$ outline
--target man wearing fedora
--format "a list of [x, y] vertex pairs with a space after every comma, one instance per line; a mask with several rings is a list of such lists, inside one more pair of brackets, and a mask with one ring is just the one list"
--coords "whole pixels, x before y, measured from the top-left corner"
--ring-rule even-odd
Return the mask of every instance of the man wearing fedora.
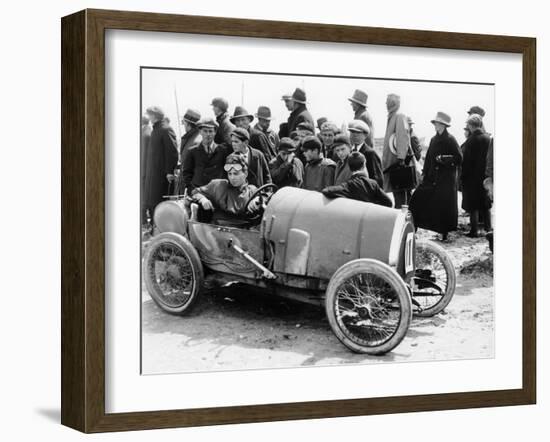
[[194, 146], [189, 149], [182, 167], [181, 175], [183, 182], [183, 187], [180, 191], [187, 190], [188, 194], [195, 188], [208, 184], [211, 180], [224, 178], [224, 172], [223, 168], [226, 158], [232, 151], [231, 147], [224, 144], [218, 144], [214, 141], [216, 133], [219, 127], [217, 122], [211, 118], [203, 118], [197, 124], [202, 140], [200, 144]]
[[270, 151], [270, 145], [265, 133], [256, 129], [251, 126], [252, 121], [254, 120], [254, 116], [247, 111], [243, 106], [236, 106], [233, 114], [230, 118], [231, 123], [237, 128], [242, 128], [249, 132], [249, 145], [263, 153], [266, 158], [272, 158]]
[[309, 190], [320, 191], [326, 187], [334, 184], [334, 176], [336, 165], [332, 160], [324, 158], [321, 152], [322, 146], [320, 140], [315, 136], [307, 136], [302, 143], [302, 149], [307, 162], [305, 168], [302, 188]]
[[271, 176], [267, 162], [262, 152], [249, 146], [250, 134], [245, 128], [237, 127], [234, 130], [231, 136], [233, 152], [243, 156], [247, 165], [248, 171], [248, 182], [256, 187], [260, 187], [265, 184], [271, 183]]
[[179, 160], [179, 173], [176, 180], [176, 184], [174, 190], [174, 194], [178, 195], [184, 191], [184, 187], [181, 172], [182, 166], [190, 148], [200, 143], [202, 139], [197, 124], [201, 117], [200, 113], [196, 110], [192, 109], [188, 109], [185, 113], [182, 119], [182, 124], [184, 125], [185, 133], [181, 138]]
[[288, 118], [284, 133], [280, 131], [279, 136], [282, 137], [287, 136], [295, 130], [300, 123], [304, 122], [308, 122], [314, 131], [314, 121], [312, 116], [306, 106], [306, 94], [304, 90], [300, 88], [296, 88], [291, 97], [283, 96], [288, 109], [290, 106], [292, 110]]
[[225, 98], [221, 97], [215, 97], [211, 103], [218, 127], [215, 137], [214, 141], [218, 144], [224, 143], [228, 146], [231, 146], [231, 133], [235, 127], [230, 121], [228, 112], [229, 106], [228, 102]]
[[442, 240], [447, 240], [448, 232], [456, 230], [458, 218], [457, 193], [457, 166], [461, 164], [462, 158], [457, 141], [447, 130], [451, 123], [451, 119], [449, 115], [443, 112], [438, 112], [435, 118], [431, 121], [434, 126], [436, 133], [431, 140], [426, 155], [422, 175], [422, 182], [412, 196], [410, 203], [410, 209], [413, 215], [415, 226], [442, 233]]
[[362, 120], [353, 120], [348, 125], [348, 129], [350, 136], [350, 140], [352, 148], [352, 152], [357, 151], [363, 154], [366, 160], [366, 167], [369, 174], [369, 177], [377, 182], [379, 186], [383, 186], [383, 175], [381, 162], [380, 158], [373, 148], [367, 144], [367, 140], [370, 133], [370, 130], [367, 124]]
[[157, 106], [153, 106], [146, 109], [146, 114], [152, 125], [152, 131], [151, 131], [145, 164], [144, 191], [143, 196], [144, 205], [152, 220], [155, 207], [162, 201], [164, 196], [169, 194], [170, 190], [170, 184], [174, 178], [173, 174], [178, 160], [177, 140], [176, 135], [173, 129], [167, 122], [163, 110]]
[[254, 128], [256, 130], [266, 135], [269, 147], [268, 155], [266, 155], [266, 159], [269, 161], [277, 155], [277, 153], [279, 142], [279, 137], [277, 133], [270, 128], [272, 117], [270, 108], [266, 106], [259, 106], [256, 116], [258, 121]]
[[280, 188], [288, 186], [295, 187], [302, 187], [303, 175], [304, 171], [302, 162], [295, 156], [296, 147], [293, 141], [289, 137], [285, 137], [280, 140], [278, 153], [276, 157], [270, 161], [269, 166], [270, 171], [273, 182], [275, 184]]
[[365, 157], [359, 152], [352, 152], [349, 156], [348, 162], [351, 175], [345, 182], [324, 188], [321, 192], [328, 198], [336, 198], [340, 197], [352, 199], [365, 202], [369, 202], [388, 207], [392, 207], [391, 200], [375, 181], [368, 178], [366, 167]]
[[386, 192], [392, 192], [393, 194], [396, 208], [401, 208], [402, 205], [408, 204], [413, 186], [408, 189], [396, 188], [394, 183], [390, 180], [390, 171], [394, 168], [405, 165], [406, 160], [410, 152], [410, 139], [409, 128], [406, 115], [399, 112], [400, 104], [400, 96], [396, 94], [388, 94], [386, 101], [386, 105], [388, 112], [386, 131], [384, 140], [382, 160], [383, 178], [383, 187]]
[[367, 110], [367, 104], [368, 94], [360, 89], [356, 89], [352, 97], [348, 98], [351, 104], [352, 109], [354, 112], [354, 120], [362, 120], [367, 124], [369, 128], [369, 132], [365, 142], [371, 147], [374, 147], [374, 133], [373, 122], [372, 118], [370, 114]]

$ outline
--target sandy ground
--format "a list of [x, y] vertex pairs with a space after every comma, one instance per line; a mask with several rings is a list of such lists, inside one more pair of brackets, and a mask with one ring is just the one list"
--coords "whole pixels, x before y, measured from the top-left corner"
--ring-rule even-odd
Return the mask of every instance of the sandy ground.
[[[344, 347], [332, 333], [322, 308], [262, 295], [260, 290], [239, 285], [205, 292], [189, 315], [180, 317], [166, 314], [152, 301], [144, 286], [142, 293], [142, 374], [200, 371], [210, 371], [289, 367], [357, 363], [373, 363], [488, 358], [494, 357], [494, 339], [492, 258], [485, 238], [472, 239], [464, 236], [468, 220], [463, 216], [459, 218], [460, 230], [451, 234], [447, 242], [439, 242], [449, 253], [457, 270], [457, 288], [454, 297], [445, 311], [431, 318], [414, 318], [405, 339], [391, 352], [383, 356], [371, 356], [354, 354]], [[431, 232], [419, 231], [419, 236], [433, 239], [437, 236]]]

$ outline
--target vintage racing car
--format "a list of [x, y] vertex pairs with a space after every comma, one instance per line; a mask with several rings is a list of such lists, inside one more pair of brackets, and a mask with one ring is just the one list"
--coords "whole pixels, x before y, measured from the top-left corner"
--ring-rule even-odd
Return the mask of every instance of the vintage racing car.
[[383, 354], [395, 348], [406, 335], [413, 315], [432, 316], [442, 311], [449, 303], [454, 293], [456, 282], [454, 267], [445, 251], [435, 243], [416, 240], [413, 221], [407, 208], [395, 209], [344, 198], [328, 199], [320, 193], [291, 187], [276, 190], [276, 185], [268, 184], [258, 189], [248, 202], [260, 199], [259, 209], [255, 216], [238, 223], [211, 224], [202, 220], [201, 209], [186, 198], [175, 198], [158, 204], [153, 217], [159, 233], [153, 237], [145, 251], [143, 261], [143, 273], [148, 291], [152, 298], [164, 311], [175, 314], [185, 314], [200, 295], [206, 280], [221, 285], [232, 282], [246, 283], [268, 293], [325, 306], [330, 326], [340, 341], [355, 353]]

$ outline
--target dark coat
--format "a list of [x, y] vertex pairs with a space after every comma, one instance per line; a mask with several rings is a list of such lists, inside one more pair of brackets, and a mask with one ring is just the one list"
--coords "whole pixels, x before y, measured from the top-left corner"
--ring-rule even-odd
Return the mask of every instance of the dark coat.
[[165, 176], [169, 174], [173, 174], [178, 160], [178, 154], [176, 136], [175, 132], [166, 121], [158, 121], [153, 126], [150, 137], [146, 160], [145, 172], [144, 193], [143, 197], [146, 207], [153, 211], [157, 204], [163, 201], [163, 196], [168, 195], [169, 190], [169, 182]]
[[367, 177], [365, 173], [358, 172], [353, 174], [347, 181], [339, 185], [330, 186], [322, 190], [322, 193], [329, 198], [333, 198], [342, 197], [377, 204], [388, 207], [392, 207], [392, 201], [388, 196], [375, 181]]
[[249, 147], [248, 156], [248, 183], [257, 187], [260, 187], [265, 184], [272, 182], [268, 164], [263, 153], [256, 149]]
[[[298, 107], [291, 112], [288, 118], [286, 126], [281, 126], [281, 131], [279, 134], [280, 137], [287, 137], [294, 131], [295, 131], [298, 125], [303, 122], [309, 122], [313, 128], [315, 127], [314, 123], [313, 118], [309, 111], [304, 104], [300, 104]], [[286, 129], [286, 134], [281, 132]]]
[[303, 179], [304, 170], [302, 162], [298, 158], [294, 157], [291, 163], [284, 161], [278, 156], [269, 163], [270, 172], [274, 184], [275, 184], [280, 188], [288, 186], [295, 187], [302, 187]]
[[254, 129], [264, 134], [267, 138], [268, 143], [269, 147], [269, 155], [263, 154], [266, 155], [266, 160], [270, 161], [271, 159], [275, 158], [278, 152], [278, 148], [280, 141], [278, 134], [273, 130], [269, 128], [265, 132], [258, 123], [254, 127]]
[[227, 112], [221, 114], [216, 117], [219, 127], [216, 133], [214, 140], [215, 144], [225, 144], [229, 147], [231, 147], [231, 134], [235, 128], [235, 124], [231, 123], [230, 118]]
[[373, 148], [372, 148], [365, 143], [360, 146], [361, 147], [357, 150], [364, 155], [366, 160], [366, 167], [370, 178], [376, 181], [379, 186], [383, 186], [383, 182], [384, 178], [381, 160], [379, 156]]
[[142, 125], [141, 129], [140, 152], [140, 190], [142, 197], [142, 201], [144, 202], [143, 196], [144, 194], [145, 185], [146, 169], [150, 138], [152, 129], [150, 125]]
[[348, 158], [343, 160], [339, 160], [336, 164], [335, 174], [334, 179], [334, 185], [339, 185], [347, 181], [352, 175], [348, 162]]
[[249, 127], [248, 130], [250, 137], [249, 146], [259, 151], [263, 154], [267, 161], [270, 161], [276, 154], [272, 148], [268, 138], [267, 134], [262, 131], [252, 127]]
[[483, 183], [486, 175], [487, 157], [490, 141], [490, 136], [479, 129], [472, 133], [470, 137], [466, 139], [462, 147], [463, 157], [461, 175], [463, 199], [462, 202], [462, 208], [468, 212], [476, 210], [487, 210], [491, 205], [487, 196]]
[[308, 162], [305, 167], [304, 178], [302, 188], [310, 190], [320, 191], [326, 187], [334, 184], [334, 176], [336, 165], [331, 159], [321, 158], [320, 159]]
[[179, 158], [180, 166], [180, 172], [175, 186], [174, 187], [174, 194], [177, 195], [184, 193], [185, 187], [181, 170], [183, 169], [183, 165], [186, 161], [186, 157], [191, 147], [198, 145], [202, 140], [202, 136], [201, 136], [198, 128], [193, 128], [184, 134], [181, 139], [180, 148], [180, 154]]
[[[457, 187], [456, 170], [462, 159], [458, 144], [455, 138], [445, 130], [442, 134], [437, 134], [431, 139], [424, 163], [422, 183], [413, 194], [410, 203], [410, 208], [416, 226], [441, 233], [446, 233], [457, 228], [458, 209], [457, 202]], [[450, 156], [447, 158], [437, 158], [441, 155]]]
[[224, 144], [216, 145], [215, 150], [211, 153], [207, 153], [202, 143], [189, 149], [185, 162], [182, 167], [181, 175], [183, 180], [183, 190], [187, 189], [189, 193], [195, 188], [206, 185], [213, 179], [221, 179], [225, 177], [225, 173], [223, 169], [227, 156], [232, 153], [232, 149]]

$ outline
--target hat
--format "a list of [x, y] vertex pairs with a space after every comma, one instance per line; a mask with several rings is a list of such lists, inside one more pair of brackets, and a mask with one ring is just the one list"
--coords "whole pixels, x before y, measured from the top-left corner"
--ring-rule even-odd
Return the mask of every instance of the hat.
[[447, 114], [443, 112], [437, 112], [437, 113], [436, 117], [432, 120], [431, 121], [432, 124], [436, 122], [438, 122], [448, 127], [451, 125], [451, 117]]
[[212, 106], [216, 106], [217, 107], [224, 112], [227, 112], [229, 105], [227, 100], [221, 97], [214, 97], [211, 103]]
[[309, 131], [312, 133], [314, 133], [314, 129], [313, 125], [309, 122], [307, 121], [303, 121], [296, 126], [296, 129], [308, 130]]
[[242, 141], [249, 141], [250, 137], [249, 133], [246, 129], [242, 128], [236, 128], [232, 131], [231, 136], [234, 136]]
[[236, 106], [234, 112], [233, 116], [230, 117], [230, 120], [233, 124], [235, 119], [243, 117], [248, 117], [248, 118], [251, 123], [254, 119], [254, 116], [247, 111], [244, 107], [240, 106]]
[[471, 126], [475, 128], [479, 128], [482, 127], [483, 123], [482, 116], [474, 113], [475, 114], [470, 114], [470, 115], [466, 121], [466, 124]]
[[291, 139], [287, 137], [283, 137], [280, 141], [280, 143], [278, 147], [279, 152], [283, 151], [286, 152], [293, 152], [297, 149], [295, 145]]
[[325, 117], [320, 117], [322, 118], [317, 119], [317, 127], [320, 131], [321, 130], [323, 123], [327, 122], [329, 120]]
[[304, 151], [318, 149], [320, 152], [322, 147], [321, 142], [316, 136], [308, 136], [303, 140], [302, 145], [302, 150]]
[[339, 133], [339, 130], [335, 123], [328, 121], [327, 121], [323, 123], [320, 128], [321, 132], [329, 130], [333, 132], [335, 134]]
[[217, 130], [219, 126], [217, 122], [212, 118], [208, 117], [201, 119], [197, 124], [198, 128], [207, 127], [213, 128]]
[[259, 119], [271, 120], [272, 119], [271, 115], [271, 111], [269, 107], [265, 106], [259, 106], [256, 116]]
[[160, 107], [156, 106], [151, 106], [146, 109], [146, 114], [154, 115], [159, 119], [163, 119], [165, 115], [163, 110]]
[[351, 143], [349, 138], [348, 136], [343, 134], [338, 134], [334, 139], [334, 141], [332, 147], [335, 148], [338, 146], [342, 145], [346, 145], [351, 147]]
[[472, 106], [468, 111], [467, 113], [470, 114], [477, 114], [484, 118], [485, 115], [485, 110], [482, 108], [478, 106]]
[[304, 90], [300, 88], [296, 88], [292, 95], [292, 100], [298, 103], [305, 104], [306, 104], [306, 94]]
[[232, 164], [236, 164], [241, 166], [243, 170], [247, 170], [248, 166], [245, 158], [243, 154], [237, 153], [231, 153], [233, 154], [228, 155], [225, 161], [225, 165]]
[[348, 157], [348, 165], [350, 169], [350, 171], [354, 172], [360, 170], [365, 166], [366, 162], [365, 156], [360, 152], [355, 151], [351, 153]]
[[201, 117], [200, 113], [197, 111], [193, 109], [188, 109], [183, 117], [183, 121], [187, 121], [189, 123], [193, 124], [197, 124]]
[[361, 90], [357, 89], [356, 89], [352, 97], [347, 99], [350, 100], [348, 101], [354, 102], [367, 108], [367, 104], [368, 94]]
[[354, 120], [350, 122], [348, 126], [348, 130], [351, 132], [362, 132], [369, 136], [370, 132], [370, 129], [368, 125], [362, 120]]
[[409, 126], [414, 124], [414, 122], [410, 116], [407, 116], [407, 122]]
[[289, 93], [283, 94], [281, 98], [281, 100], [288, 101], [288, 100], [292, 100], [292, 95], [289, 91]]

